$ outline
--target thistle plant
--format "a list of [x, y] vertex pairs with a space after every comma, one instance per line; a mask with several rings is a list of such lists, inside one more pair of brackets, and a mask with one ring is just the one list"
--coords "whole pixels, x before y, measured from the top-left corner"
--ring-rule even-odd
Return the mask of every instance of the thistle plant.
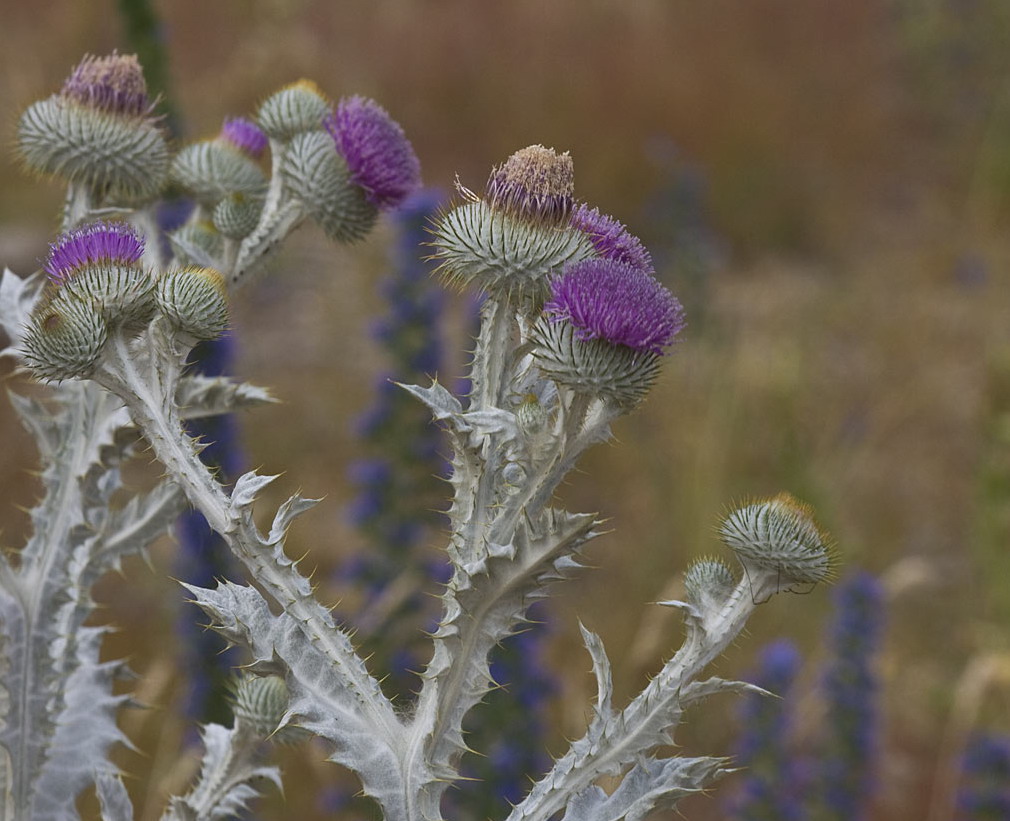
[[[264, 532], [253, 511], [271, 476], [248, 471], [227, 488], [201, 459], [202, 444], [186, 434], [185, 421], [271, 401], [264, 390], [222, 378], [187, 374], [186, 361], [194, 344], [227, 332], [229, 300], [296, 226], [310, 218], [338, 243], [360, 239], [419, 184], [419, 163], [402, 130], [377, 103], [355, 96], [333, 104], [313, 82], [299, 81], [264, 99], [254, 118], [270, 149], [267, 172], [237, 126], [169, 156], [135, 59], [114, 55], [82, 61], [60, 93], [28, 109], [19, 125], [18, 144], [26, 166], [68, 183], [62, 235], [53, 242], [45, 270], [22, 279], [6, 271], [0, 285], [0, 320], [12, 343], [7, 352], [50, 389], [42, 399], [15, 396], [12, 400], [40, 448], [44, 497], [31, 514], [35, 532], [20, 553], [0, 558], [0, 616], [3, 626], [0, 800], [4, 817], [73, 818], [77, 794], [94, 783], [106, 819], [132, 818], [130, 799], [106, 752], [120, 737], [114, 714], [125, 698], [111, 693], [122, 663], [98, 661], [103, 629], [86, 625], [93, 581], [167, 531], [185, 503], [200, 511], [244, 568], [251, 584], [220, 580], [213, 588], [183, 585], [220, 634], [247, 654], [232, 727], [203, 726], [205, 749], [200, 775], [187, 793], [170, 799], [164, 818], [222, 818], [240, 811], [263, 781], [281, 777], [263, 758], [263, 743], [314, 734], [328, 746], [330, 760], [353, 771], [389, 821], [441, 819], [445, 792], [459, 776], [465, 717], [491, 687], [488, 655], [504, 638], [521, 629], [532, 604], [581, 569], [580, 552], [602, 529], [597, 515], [564, 511], [554, 496], [584, 450], [610, 438], [610, 426], [644, 400], [684, 319], [679, 303], [654, 277], [646, 254], [617, 221], [575, 203], [571, 158], [536, 145], [518, 152], [493, 171], [482, 197], [461, 187], [461, 201], [436, 220], [432, 242], [443, 280], [486, 292], [469, 374], [473, 390], [464, 402], [439, 383], [402, 386], [442, 424], [452, 450], [447, 554], [451, 567], [417, 698], [407, 711], [394, 706], [329, 609], [284, 549], [288, 529], [317, 502], [297, 494], [278, 507]], [[713, 693], [753, 691], [754, 687], [702, 674], [739, 634], [756, 606], [779, 591], [809, 587], [832, 573], [831, 545], [805, 506], [786, 494], [731, 510], [719, 530], [741, 569], [714, 558], [693, 563], [685, 576], [686, 600], [662, 603], [684, 613], [686, 641], [623, 709], [613, 704], [610, 665], [599, 637], [582, 628], [599, 690], [588, 727], [509, 812], [508, 821], [640, 818], [705, 788], [729, 766], [725, 758], [664, 756], [685, 709]], [[171, 235], [171, 256], [160, 251], [151, 209], [169, 175], [199, 203], [189, 221]], [[123, 489], [118, 466], [143, 447], [161, 463], [166, 477], [146, 494]], [[609, 795], [594, 783], [605, 774], [620, 781]]]

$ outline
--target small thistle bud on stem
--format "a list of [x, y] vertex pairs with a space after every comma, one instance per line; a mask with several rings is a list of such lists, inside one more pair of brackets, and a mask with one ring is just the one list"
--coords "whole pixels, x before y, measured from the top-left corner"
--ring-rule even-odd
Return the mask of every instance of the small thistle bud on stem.
[[228, 308], [226, 283], [220, 273], [212, 269], [195, 267], [188, 267], [180, 270], [170, 271], [158, 278], [155, 293], [157, 307], [175, 328], [199, 340], [208, 340], [216, 338], [226, 330], [228, 325]]
[[330, 111], [330, 102], [316, 84], [310, 80], [302, 79], [283, 88], [269, 97], [260, 105], [257, 115], [257, 125], [271, 139], [286, 142], [297, 134], [321, 129], [323, 119]]

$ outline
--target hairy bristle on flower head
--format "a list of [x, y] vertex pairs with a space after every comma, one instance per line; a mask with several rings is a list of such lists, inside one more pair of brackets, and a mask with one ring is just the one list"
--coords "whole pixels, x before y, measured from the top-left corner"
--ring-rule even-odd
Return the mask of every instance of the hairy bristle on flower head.
[[514, 215], [548, 223], [560, 225], [568, 220], [573, 205], [574, 173], [572, 159], [567, 152], [560, 154], [541, 145], [533, 145], [515, 152], [500, 166], [493, 169], [486, 185], [486, 197], [492, 207]]
[[600, 257], [621, 262], [652, 273], [654, 269], [651, 256], [640, 240], [629, 232], [624, 225], [615, 219], [583, 203], [576, 208], [571, 217], [571, 225], [588, 236], [595, 250]]
[[684, 325], [683, 309], [678, 300], [648, 272], [627, 264], [605, 259], [590, 259], [567, 266], [551, 285], [551, 298], [543, 307], [553, 322], [568, 321], [575, 328], [577, 339], [599, 339], [640, 352], [662, 353]]
[[368, 201], [378, 209], [394, 209], [421, 185], [420, 164], [411, 144], [400, 127], [377, 102], [361, 96], [354, 96], [340, 101], [335, 110], [323, 120], [323, 124], [349, 168], [352, 182], [363, 190]]
[[66, 232], [55, 242], [50, 245], [50, 251], [45, 267], [51, 281], [58, 284], [66, 282], [75, 272], [87, 265], [108, 262], [128, 265], [140, 261], [144, 250], [144, 240], [128, 224], [112, 222], [98, 222]]
[[268, 137], [255, 123], [245, 117], [227, 118], [222, 125], [221, 137], [233, 146], [245, 154], [255, 159], [260, 159], [268, 145]]
[[94, 108], [120, 114], [143, 115], [149, 110], [150, 104], [143, 72], [136, 55], [122, 55], [115, 53], [101, 57], [86, 55], [65, 81], [60, 93], [64, 97]]

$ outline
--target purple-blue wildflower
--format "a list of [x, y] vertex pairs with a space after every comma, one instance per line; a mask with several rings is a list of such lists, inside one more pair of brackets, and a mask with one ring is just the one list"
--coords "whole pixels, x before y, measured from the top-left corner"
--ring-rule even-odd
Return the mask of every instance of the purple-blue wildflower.
[[63, 284], [72, 279], [75, 273], [85, 266], [99, 264], [130, 265], [140, 261], [144, 251], [144, 240], [134, 229], [125, 223], [109, 222], [97, 222], [66, 232], [50, 245], [50, 252], [44, 267], [51, 281], [56, 284]]
[[962, 781], [957, 797], [958, 821], [1001, 821], [1010, 817], [1010, 736], [991, 733], [980, 733], [971, 739], [965, 751], [961, 764]]
[[244, 117], [226, 118], [223, 124], [220, 136], [231, 145], [246, 155], [254, 159], [259, 159], [267, 148], [269, 140], [266, 134], [252, 121]]
[[772, 692], [782, 698], [774, 698], [755, 693], [746, 694], [741, 709], [743, 732], [739, 740], [736, 759], [745, 772], [738, 791], [731, 800], [729, 815], [736, 821], [796, 821], [804, 817], [797, 780], [797, 768], [795, 759], [788, 749], [788, 735], [791, 716], [790, 691], [800, 667], [801, 658], [794, 644], [787, 640], [778, 640], [767, 645], [760, 654], [758, 668], [753, 677], [753, 683]]
[[582, 340], [599, 339], [640, 352], [661, 354], [684, 325], [683, 309], [678, 300], [646, 270], [611, 259], [590, 259], [567, 266], [551, 285], [551, 298], [545, 305], [545, 311], [553, 322], [568, 321], [575, 329], [576, 337]]
[[412, 193], [420, 187], [420, 164], [411, 144], [400, 127], [377, 102], [361, 96], [354, 96], [340, 101], [334, 111], [322, 121], [335, 143], [338, 151], [347, 163], [353, 182], [365, 191], [366, 200], [381, 211], [396, 208]]
[[883, 592], [880, 582], [868, 572], [855, 572], [838, 585], [835, 596], [836, 613], [830, 633], [831, 660], [825, 675], [823, 685], [828, 719], [821, 761], [820, 788], [824, 817], [857, 821], [866, 817], [872, 791], [878, 717], [878, 684], [873, 665], [883, 626]]
[[639, 238], [630, 233], [621, 222], [583, 203], [572, 213], [570, 224], [587, 235], [598, 255], [605, 259], [617, 261], [640, 269], [651, 274], [654, 270], [651, 255]]
[[123, 55], [113, 52], [113, 54], [101, 57], [86, 55], [65, 81], [60, 93], [63, 97], [89, 107], [112, 113], [139, 116], [145, 115], [151, 107], [142, 70], [136, 55]]

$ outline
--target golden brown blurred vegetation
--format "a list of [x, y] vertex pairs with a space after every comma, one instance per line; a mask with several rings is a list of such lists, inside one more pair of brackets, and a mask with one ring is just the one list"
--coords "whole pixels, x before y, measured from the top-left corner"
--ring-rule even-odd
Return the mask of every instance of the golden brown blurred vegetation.
[[[551, 656], [564, 677], [553, 711], [552, 750], [583, 728], [592, 685], [574, 614], [602, 635], [615, 661], [618, 695], [630, 696], [680, 640], [679, 623], [648, 603], [678, 594], [678, 574], [692, 556], [717, 550], [712, 525], [728, 501], [787, 490], [813, 503], [840, 545], [844, 563], [881, 574], [889, 591], [887, 644], [880, 660], [885, 716], [874, 819], [924, 818], [957, 755], [961, 727], [1010, 728], [1010, 545], [1010, 9], [1002, 0], [706, 0], [571, 0], [326, 2], [322, 0], [177, 0], [157, 4], [170, 66], [169, 94], [188, 138], [215, 132], [223, 116], [249, 113], [266, 93], [300, 76], [315, 78], [333, 97], [360, 92], [381, 100], [414, 141], [428, 183], [450, 191], [454, 176], [479, 189], [491, 165], [530, 142], [572, 151], [578, 196], [617, 216], [660, 249], [661, 277], [687, 304], [691, 323], [646, 406], [616, 427], [616, 443], [593, 451], [564, 491], [569, 508], [602, 511], [616, 528], [590, 548], [594, 571], [559, 591]], [[365, 333], [368, 318], [382, 310], [373, 285], [387, 264], [388, 226], [359, 247], [334, 250], [313, 228], [300, 229], [262, 283], [239, 297], [234, 308], [242, 377], [273, 388], [284, 404], [242, 417], [249, 464], [285, 474], [276, 497], [299, 488], [328, 500], [296, 527], [289, 549], [319, 565], [321, 579], [362, 541], [346, 520], [346, 463], [362, 455], [349, 421], [366, 406], [381, 356]], [[166, 544], [98, 590], [108, 620], [122, 627], [108, 653], [129, 655], [147, 711], [128, 711], [122, 722], [142, 753], [121, 755], [144, 818], [157, 817], [159, 792], [186, 774], [173, 767], [184, 729], [171, 713], [178, 692], [173, 623], [182, 592], [169, 578], [172, 547]], [[54, 90], [82, 53], [128, 50], [114, 0], [1, 1], [0, 103], [9, 133], [23, 105]], [[9, 152], [0, 162], [0, 260], [22, 274], [36, 268], [56, 223], [61, 190], [23, 177]], [[720, 676], [744, 675], [759, 645], [775, 635], [799, 639], [808, 663], [807, 688], [812, 690], [829, 596], [820, 589], [807, 597], [778, 596], [758, 611], [748, 638], [717, 665]], [[29, 523], [18, 510], [35, 495], [32, 446], [4, 402], [0, 408], [3, 540], [17, 546]], [[287, 751], [286, 807], [276, 795], [263, 804], [262, 818], [315, 818], [312, 791], [332, 774], [317, 748]], [[685, 273], [671, 213], [656, 206], [689, 172], [696, 188], [688, 206], [718, 246], [705, 267]], [[730, 753], [736, 730], [728, 701], [693, 712], [678, 740], [690, 752]], [[682, 805], [687, 818], [720, 818], [719, 801], [705, 796]], [[820, 708], [809, 698], [801, 714], [801, 734], [816, 736]], [[334, 584], [324, 595], [352, 606], [356, 593]]]

